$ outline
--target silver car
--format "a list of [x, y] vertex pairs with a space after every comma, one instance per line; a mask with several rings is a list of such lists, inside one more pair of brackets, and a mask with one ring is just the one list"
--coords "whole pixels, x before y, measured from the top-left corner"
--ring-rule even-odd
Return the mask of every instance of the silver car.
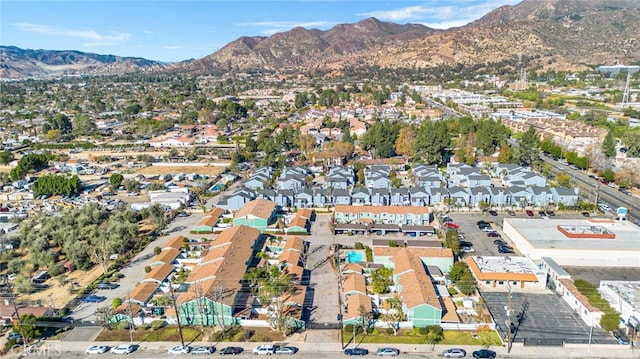
[[463, 358], [466, 356], [466, 352], [464, 349], [456, 348], [452, 348], [448, 349], [443, 352], [443, 356], [446, 358]]
[[377, 356], [389, 356], [394, 357], [399, 355], [400, 354], [400, 350], [396, 348], [390, 347], [385, 347], [383, 348], [379, 348], [376, 353]]

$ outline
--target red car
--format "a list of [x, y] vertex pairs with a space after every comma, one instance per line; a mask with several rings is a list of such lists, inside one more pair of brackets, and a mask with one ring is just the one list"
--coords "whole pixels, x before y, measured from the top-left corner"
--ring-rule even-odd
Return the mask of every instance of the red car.
[[457, 224], [452, 222], [449, 222], [445, 224], [445, 227], [450, 228], [457, 229], [459, 228], [459, 224], [458, 226]]
[[531, 217], [535, 215], [534, 214], [532, 210], [527, 210], [525, 211], [527, 215]]

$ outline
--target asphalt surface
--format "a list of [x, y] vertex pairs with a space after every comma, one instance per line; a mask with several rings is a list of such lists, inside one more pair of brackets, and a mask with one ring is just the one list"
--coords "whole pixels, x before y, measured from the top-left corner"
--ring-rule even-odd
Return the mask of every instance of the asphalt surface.
[[[521, 342], [527, 345], [562, 345], [566, 343], [588, 344], [591, 328], [583, 322], [571, 308], [558, 296], [552, 293], [542, 294], [511, 292], [511, 322], [516, 330], [511, 334], [513, 342]], [[513, 331], [509, 327], [506, 310], [509, 306], [508, 293], [502, 292], [483, 292], [482, 296], [496, 323], [499, 332], [506, 341], [508, 332]], [[594, 326], [591, 336], [591, 344], [618, 344], [613, 336], [602, 329]]]

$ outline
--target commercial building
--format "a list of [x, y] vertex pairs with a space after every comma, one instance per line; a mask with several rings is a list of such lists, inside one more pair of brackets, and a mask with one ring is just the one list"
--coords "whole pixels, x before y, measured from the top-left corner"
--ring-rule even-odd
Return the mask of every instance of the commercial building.
[[528, 258], [522, 257], [500, 256], [472, 256], [467, 258], [466, 261], [481, 290], [493, 290], [502, 291], [537, 290], [544, 291], [546, 286], [547, 273]]
[[550, 257], [560, 265], [569, 266], [614, 267], [640, 267], [640, 247], [639, 243], [640, 233], [640, 228], [626, 221], [597, 218], [573, 219], [549, 219], [545, 220], [516, 218], [505, 218], [503, 222], [503, 231], [513, 242], [522, 253], [526, 253], [529, 258], [538, 261], [545, 257]]

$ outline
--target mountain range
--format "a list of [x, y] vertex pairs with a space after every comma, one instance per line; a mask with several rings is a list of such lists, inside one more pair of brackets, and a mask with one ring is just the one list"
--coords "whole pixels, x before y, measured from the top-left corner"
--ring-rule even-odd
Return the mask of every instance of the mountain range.
[[325, 31], [299, 27], [267, 37], [260, 36], [242, 37], [229, 43], [217, 51], [200, 59], [168, 64], [144, 59], [93, 54], [75, 51], [25, 50], [14, 47], [0, 46], [0, 77], [7, 78], [87, 73], [98, 74], [118, 74], [130, 72], [174, 71], [195, 73], [246, 72], [278, 72], [312, 74], [338, 74], [354, 67], [401, 68], [430, 68], [441, 65], [454, 67], [458, 66], [489, 67], [507, 63], [515, 63], [519, 57], [526, 59], [528, 69], [584, 70], [599, 64], [632, 63], [640, 61], [640, 0], [525, 0], [514, 6], [504, 6], [490, 12], [478, 20], [460, 27], [443, 30], [435, 30], [419, 24], [400, 25], [369, 18], [354, 24], [341, 24]]

